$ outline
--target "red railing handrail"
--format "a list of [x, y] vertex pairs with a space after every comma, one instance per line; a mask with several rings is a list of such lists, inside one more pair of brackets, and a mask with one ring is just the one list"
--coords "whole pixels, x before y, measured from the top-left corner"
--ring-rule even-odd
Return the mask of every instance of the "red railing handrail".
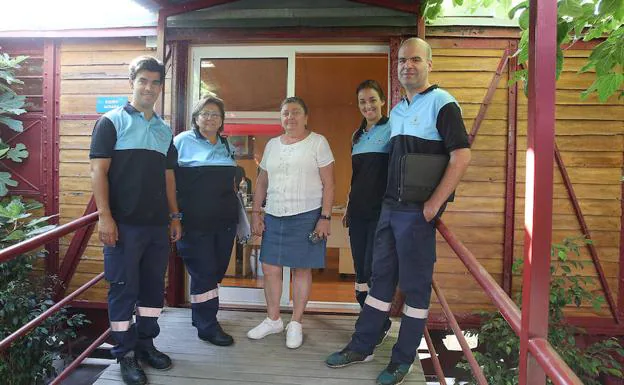
[[[470, 251], [465, 247], [439, 218], [436, 223], [437, 229], [493, 302], [515, 332], [519, 337], [521, 329], [521, 314], [519, 308], [496, 282]], [[529, 338], [529, 350], [554, 384], [559, 385], [583, 385], [583, 383], [553, 348], [548, 341], [542, 338]]]
[[[98, 221], [98, 213], [94, 212], [83, 216], [66, 224], [59, 226], [47, 232], [0, 250], [0, 263], [7, 261], [17, 256], [33, 250], [74, 231], [90, 225]], [[84, 292], [96, 284], [105, 276], [103, 272], [96, 276], [29, 322], [8, 336], [0, 342], [0, 354], [5, 350], [10, 347], [15, 340], [22, 337], [72, 301]], [[110, 335], [110, 327], [84, 351], [50, 383], [52, 385], [59, 384], [73, 370], [94, 350]]]
[[103, 272], [92, 279], [80, 287], [75, 291], [61, 300], [41, 314], [8, 336], [0, 342], [0, 353], [6, 349], [17, 339], [25, 335], [31, 330], [43, 322], [53, 314], [57, 312], [68, 303], [101, 280], [104, 276]]
[[86, 358], [108, 338], [111, 332], [111, 328], [109, 328], [92, 343], [69, 365], [56, 377], [48, 385], [55, 385], [59, 384], [74, 370], [79, 366], [82, 361]]
[[442, 221], [438, 219], [436, 225], [439, 232], [444, 237], [448, 244], [464, 264], [468, 270], [478, 282], [512, 328], [516, 334], [520, 334], [521, 324], [521, 312], [515, 304], [507, 294], [498, 284], [478, 261], [474, 255], [464, 246]]
[[49, 231], [0, 250], [0, 263], [7, 261], [18, 255], [26, 253], [74, 231], [80, 228], [95, 222], [98, 220], [98, 214], [96, 212], [82, 217], [63, 225], [61, 225]]
[[482, 370], [472, 352], [463, 334], [455, 317], [452, 312], [448, 303], [445, 297], [434, 279], [432, 282], [432, 287], [438, 299], [444, 313], [460, 345], [465, 357], [468, 362], [473, 374], [473, 376], [479, 385], [488, 385], [487, 381]]

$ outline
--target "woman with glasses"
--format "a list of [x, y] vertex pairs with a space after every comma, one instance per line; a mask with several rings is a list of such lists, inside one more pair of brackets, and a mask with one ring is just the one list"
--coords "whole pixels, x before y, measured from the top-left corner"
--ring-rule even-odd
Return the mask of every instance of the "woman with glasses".
[[[259, 339], [285, 330], [280, 315], [280, 300], [282, 292], [282, 270], [284, 266], [291, 268], [293, 285], [293, 314], [286, 333], [286, 346], [293, 349], [301, 346], [303, 340], [302, 319], [311, 289], [313, 268], [323, 268], [325, 263], [326, 239], [330, 232], [331, 211], [334, 197], [334, 186], [333, 155], [325, 137], [307, 129], [308, 110], [303, 100], [297, 97], [289, 97], [281, 103], [281, 121], [284, 132], [281, 136], [271, 139], [266, 145], [261, 163], [253, 201], [252, 218], [252, 230], [255, 235], [262, 235], [260, 254], [264, 276], [264, 287], [268, 317], [246, 335], [251, 339]], [[264, 214], [261, 206], [266, 197]]]
[[182, 214], [183, 236], [177, 244], [178, 252], [183, 259], [191, 278], [190, 286], [192, 315], [192, 324], [197, 328], [198, 338], [219, 346], [228, 346], [234, 343], [233, 338], [223, 331], [216, 317], [219, 304], [218, 285], [223, 278], [228, 266], [235, 236], [238, 219], [238, 200], [235, 189], [236, 162], [226, 139], [220, 135], [224, 127], [224, 102], [213, 95], [201, 99], [193, 109], [191, 121], [193, 129], [177, 135], [174, 139], [174, 144], [178, 151], [178, 167], [176, 171], [177, 194], [178, 202]]

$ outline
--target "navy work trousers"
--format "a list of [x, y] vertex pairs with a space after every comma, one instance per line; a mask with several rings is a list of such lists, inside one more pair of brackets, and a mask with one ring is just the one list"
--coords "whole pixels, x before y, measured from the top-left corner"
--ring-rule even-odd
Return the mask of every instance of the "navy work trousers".
[[361, 307], [364, 307], [364, 302], [369, 290], [371, 274], [373, 247], [375, 232], [377, 226], [378, 218], [372, 219], [349, 218], [349, 237], [356, 278], [355, 285], [355, 292], [356, 298]]
[[347, 348], [365, 354], [372, 354], [381, 329], [388, 318], [392, 300], [397, 284], [405, 296], [405, 301], [398, 340], [393, 348], [391, 362], [402, 364], [411, 364], [414, 360], [425, 326], [430, 300], [433, 269], [436, 258], [435, 243], [435, 228], [432, 222], [426, 222], [421, 208], [392, 205], [384, 203], [378, 224], [374, 243], [371, 288], [365, 301], [365, 305], [356, 323], [356, 329]]
[[[104, 262], [105, 278], [110, 284], [108, 295], [108, 308], [112, 334], [117, 344], [112, 350], [113, 357], [120, 358], [130, 351], [153, 345], [153, 339], [159, 334], [160, 329], [157, 321], [164, 303], [164, 279], [170, 248], [167, 226], [143, 226], [118, 223], [118, 240], [115, 246], [104, 246]], [[136, 324], [133, 323], [133, 314], [136, 308]]]
[[219, 230], [209, 231], [190, 230], [183, 233], [183, 237], [177, 244], [178, 253], [182, 256], [191, 278], [190, 289], [191, 297], [192, 319], [193, 325], [197, 328], [199, 336], [212, 336], [217, 330], [217, 322], [216, 315], [219, 307], [218, 286], [227, 271], [236, 232], [236, 225], [232, 224]]

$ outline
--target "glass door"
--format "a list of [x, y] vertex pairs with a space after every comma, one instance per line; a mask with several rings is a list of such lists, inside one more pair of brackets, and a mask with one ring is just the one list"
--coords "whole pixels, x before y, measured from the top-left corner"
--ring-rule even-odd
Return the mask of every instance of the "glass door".
[[[279, 105], [285, 97], [297, 94], [314, 105], [309, 124], [318, 121], [318, 127], [312, 129], [327, 136], [336, 157], [344, 152], [348, 158], [349, 146], [343, 149], [343, 142], [347, 143], [353, 131], [359, 123], [358, 112], [355, 106], [355, 84], [351, 84], [356, 77], [358, 82], [367, 78], [376, 78], [387, 87], [388, 76], [387, 61], [389, 49], [388, 45], [279, 45], [237, 46], [199, 46], [192, 49], [191, 85], [188, 96], [188, 110], [189, 120], [192, 107], [204, 93], [211, 92], [223, 99], [226, 108], [225, 133], [237, 154], [237, 164], [243, 168], [251, 183], [250, 193], [254, 191], [256, 177], [265, 146], [269, 139], [281, 134]], [[233, 248], [230, 264], [219, 293], [221, 303], [234, 304], [265, 305], [262, 270], [258, 260], [260, 239], [254, 239], [249, 245]], [[310, 307], [336, 308], [357, 308], [353, 294], [353, 276], [338, 271], [338, 257], [341, 264], [353, 264], [348, 259], [348, 235], [346, 229], [336, 228], [328, 242], [327, 267], [318, 286], [313, 285], [313, 291], [331, 293], [325, 297], [311, 298]], [[292, 306], [290, 269], [284, 267], [281, 306]], [[341, 113], [323, 101], [334, 103], [335, 95], [345, 95], [338, 105], [347, 118], [347, 124], [338, 124]], [[345, 197], [337, 197], [334, 215], [340, 222]], [[327, 54], [332, 66], [338, 65], [342, 68], [322, 68]], [[350, 173], [348, 178], [336, 174], [337, 184], [350, 181]], [[350, 160], [341, 160], [342, 168], [350, 168]], [[345, 291], [343, 296], [335, 296], [335, 290]], [[336, 264], [335, 274], [327, 272]], [[358, 76], [349, 75], [355, 68]], [[328, 86], [326, 90], [318, 89], [322, 85]], [[375, 67], [374, 71], [361, 70]], [[329, 83], [321, 78], [333, 79]], [[342, 78], [345, 73], [345, 81], [337, 81]]]
[[[192, 107], [203, 95], [211, 93], [223, 99], [226, 109], [224, 133], [235, 152], [237, 164], [242, 168], [250, 185], [247, 189], [247, 204], [249, 212], [259, 164], [264, 147], [269, 139], [281, 133], [279, 110], [280, 102], [289, 95], [294, 94], [293, 76], [289, 76], [289, 71], [293, 71], [293, 56], [290, 50], [273, 46], [203, 46], [192, 49], [192, 86], [189, 92], [189, 120]], [[258, 259], [261, 239], [255, 238], [246, 246], [235, 244], [232, 251], [229, 267], [221, 284], [219, 295], [221, 303], [234, 304], [260, 305], [265, 304], [263, 273]], [[283, 276], [284, 281], [281, 305], [288, 305], [290, 296], [290, 269], [284, 269]]]

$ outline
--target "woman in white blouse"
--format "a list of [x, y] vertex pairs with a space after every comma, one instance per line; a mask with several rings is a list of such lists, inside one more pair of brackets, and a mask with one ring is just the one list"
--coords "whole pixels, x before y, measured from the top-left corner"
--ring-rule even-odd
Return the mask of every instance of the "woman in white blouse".
[[[303, 335], [301, 322], [312, 285], [312, 268], [323, 268], [325, 264], [326, 238], [330, 233], [331, 210], [334, 196], [333, 154], [325, 137], [307, 129], [308, 110], [303, 100], [297, 97], [289, 97], [281, 103], [281, 122], [285, 133], [268, 141], [261, 162], [254, 195], [252, 214], [252, 233], [263, 236], [260, 254], [264, 275], [264, 286], [268, 317], [246, 335], [252, 339], [261, 339], [268, 335], [282, 332], [284, 328], [280, 315], [280, 300], [282, 289], [282, 267], [290, 267], [292, 272], [294, 308], [291, 321], [286, 328], [286, 345], [290, 348], [297, 348], [302, 345]], [[267, 198], [264, 219], [261, 205]]]

